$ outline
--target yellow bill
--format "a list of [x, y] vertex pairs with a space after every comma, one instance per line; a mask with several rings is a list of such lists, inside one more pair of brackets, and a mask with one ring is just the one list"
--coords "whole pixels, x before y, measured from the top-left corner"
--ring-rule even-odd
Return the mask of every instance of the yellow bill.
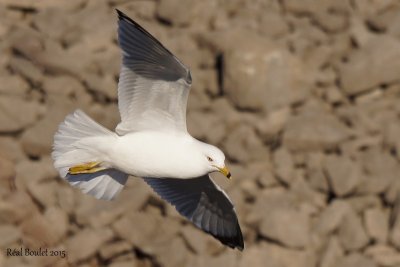
[[231, 179], [231, 174], [229, 170], [228, 170], [226, 166], [222, 167], [224, 168], [218, 168], [221, 173], [229, 179]]

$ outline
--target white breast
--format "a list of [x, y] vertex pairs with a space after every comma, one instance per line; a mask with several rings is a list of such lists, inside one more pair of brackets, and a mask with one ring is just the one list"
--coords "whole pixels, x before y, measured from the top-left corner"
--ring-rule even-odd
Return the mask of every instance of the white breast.
[[196, 149], [195, 140], [190, 135], [182, 133], [175, 134], [160, 132], [147, 132], [136, 132], [129, 134], [120, 137], [110, 155], [111, 160], [110, 164], [116, 168], [124, 172], [138, 177], [189, 178], [197, 177], [207, 173], [207, 169], [204, 168], [201, 153]]

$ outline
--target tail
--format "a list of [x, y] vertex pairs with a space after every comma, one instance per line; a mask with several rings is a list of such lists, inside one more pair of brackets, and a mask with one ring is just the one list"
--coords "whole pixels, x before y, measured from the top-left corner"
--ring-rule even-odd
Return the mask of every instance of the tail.
[[55, 135], [52, 156], [55, 168], [57, 169], [61, 177], [65, 179], [72, 185], [81, 189], [84, 193], [92, 195], [99, 199], [113, 199], [122, 189], [127, 179], [128, 175], [115, 169], [111, 168], [88, 174], [69, 174], [69, 169], [73, 166], [89, 162], [102, 162], [105, 157], [108, 143], [117, 137], [116, 134], [105, 128], [97, 123], [80, 110], [76, 110], [75, 112], [67, 116], [65, 120], [60, 125], [58, 130]]

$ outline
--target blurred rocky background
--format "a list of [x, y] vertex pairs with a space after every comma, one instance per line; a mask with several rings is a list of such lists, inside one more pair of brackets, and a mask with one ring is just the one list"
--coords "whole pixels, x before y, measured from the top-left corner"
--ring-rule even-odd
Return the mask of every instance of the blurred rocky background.
[[[342, 267], [400, 267], [400, 176], [400, 2], [393, 0], [255, 0], [208, 0], [202, 1], [154, 0], [0, 0], [0, 266], [159, 267], [189, 266]], [[99, 201], [84, 195], [58, 178], [50, 157], [53, 136], [59, 123], [76, 108], [81, 108], [108, 128], [113, 129], [118, 121], [116, 84], [121, 60], [116, 38], [116, 8], [121, 9], [151, 32], [191, 68], [194, 81], [188, 107], [188, 128], [195, 137], [221, 147], [226, 153], [233, 176], [232, 182], [217, 174], [214, 178], [228, 193], [235, 204], [245, 239], [245, 250], [241, 252], [226, 248], [182, 219], [173, 208], [162, 201], [139, 179], [131, 179], [121, 195], [113, 202]], [[68, 256], [7, 256], [7, 248], [47, 248], [55, 253], [64, 251]]]

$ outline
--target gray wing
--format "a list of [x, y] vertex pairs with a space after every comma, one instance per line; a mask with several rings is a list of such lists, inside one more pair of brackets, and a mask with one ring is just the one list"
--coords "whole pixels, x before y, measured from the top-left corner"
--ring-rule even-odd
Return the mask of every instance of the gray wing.
[[118, 24], [118, 38], [123, 58], [118, 87], [118, 99], [119, 109], [121, 116], [121, 123], [116, 127], [116, 132], [121, 135], [134, 131], [147, 130], [175, 130], [186, 131], [186, 107], [191, 81], [190, 71], [169, 51], [157, 40], [139, 25], [117, 9], [119, 19]]
[[189, 179], [161, 178], [143, 178], [160, 197], [172, 204], [180, 214], [184, 216], [199, 228], [213, 236], [224, 244], [232, 248], [237, 248], [243, 251], [244, 245], [242, 234], [233, 204], [228, 197], [212, 180], [208, 175], [200, 177]]

